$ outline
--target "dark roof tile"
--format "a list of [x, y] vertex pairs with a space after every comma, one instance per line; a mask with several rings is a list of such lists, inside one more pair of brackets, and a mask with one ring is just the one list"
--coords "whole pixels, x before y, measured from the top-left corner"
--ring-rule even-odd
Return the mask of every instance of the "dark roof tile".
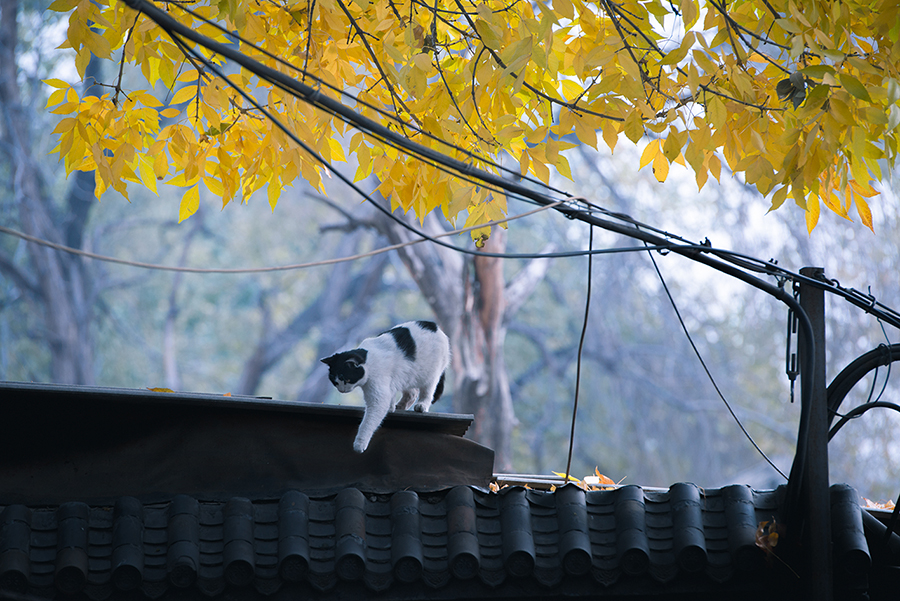
[[[39, 596], [80, 595], [93, 600], [149, 598], [178, 597], [197, 591], [203, 596], [253, 600], [296, 589], [340, 596], [390, 591], [409, 596], [410, 587], [425, 586], [425, 590], [446, 589], [452, 598], [462, 585], [483, 587], [482, 592], [521, 590], [526, 597], [595, 588], [640, 586], [650, 591], [669, 583], [687, 592], [740, 581], [763, 587], [772, 574], [754, 540], [759, 522], [777, 516], [779, 493], [754, 491], [744, 486], [702, 490], [691, 484], [676, 484], [666, 491], [647, 491], [635, 486], [586, 493], [572, 484], [547, 493], [513, 487], [491, 494], [462, 485], [443, 492], [367, 495], [353, 487], [318, 499], [294, 490], [273, 501], [235, 497], [223, 502], [208, 502], [181, 494], [164, 503], [145, 504], [124, 496], [111, 507], [68, 502], [55, 507], [6, 506], [0, 512], [0, 587]], [[867, 574], [871, 562], [856, 494], [850, 487], [832, 487], [834, 548], [848, 574]]]

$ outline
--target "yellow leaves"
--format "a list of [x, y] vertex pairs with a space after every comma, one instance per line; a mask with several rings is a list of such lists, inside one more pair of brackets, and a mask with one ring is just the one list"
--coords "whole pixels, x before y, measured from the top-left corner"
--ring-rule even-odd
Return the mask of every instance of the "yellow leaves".
[[178, 90], [173, 96], [170, 102], [171, 104], [176, 105], [189, 101], [196, 97], [197, 93], [197, 86], [185, 86]]
[[645, 148], [641, 155], [640, 164], [640, 168], [644, 168], [647, 164], [651, 164], [653, 173], [657, 180], [661, 183], [667, 179], [670, 165], [670, 161], [674, 161], [680, 154], [680, 147], [668, 141], [677, 139], [676, 135], [671, 133], [665, 142], [659, 139], [651, 141]]
[[503, 36], [503, 31], [499, 25], [494, 23], [495, 17], [487, 3], [479, 3], [477, 9], [478, 17], [475, 21], [475, 28], [482, 42], [489, 48], [496, 50], [500, 48]]
[[756, 546], [760, 548], [768, 554], [774, 554], [774, 550], [778, 543], [780, 534], [784, 530], [783, 526], [778, 525], [774, 519], [760, 522], [756, 531], [755, 542]]
[[194, 186], [185, 191], [182, 197], [179, 208], [179, 223], [190, 217], [192, 215], [199, 209], [199, 186]]
[[[872, 227], [867, 201], [871, 181], [896, 164], [900, 137], [900, 90], [894, 46], [887, 41], [899, 10], [888, 0], [875, 0], [871, 7], [834, 3], [829, 7], [784, 0], [779, 18], [747, 2], [729, 4], [731, 23], [699, 0], [654, 1], [594, 5], [572, 0], [541, 4], [487, 0], [475, 3], [469, 17], [461, 16], [455, 0], [438, 0], [432, 10], [403, 10], [403, 4], [344, 0], [343, 5], [366, 35], [348, 35], [350, 24], [341, 4], [331, 0], [252, 4], [246, 0], [200, 0], [195, 9], [331, 85], [358, 94], [357, 111], [418, 141], [486, 169], [506, 153], [518, 159], [520, 170], [548, 183], [553, 169], [570, 178], [565, 152], [573, 138], [596, 149], [599, 135], [611, 150], [622, 136], [637, 144], [648, 132], [655, 136], [642, 151], [639, 167], [651, 166], [657, 180], [666, 181], [672, 161], [690, 165], [699, 187], [722, 174], [719, 156], [778, 207], [790, 196], [807, 209], [807, 227], [817, 222], [819, 206], [845, 216], [854, 203], [862, 221]], [[98, 190], [125, 190], [125, 182], [139, 182], [153, 190], [159, 180], [187, 188], [179, 216], [191, 214], [202, 183], [225, 204], [264, 189], [271, 207], [296, 176], [321, 187], [323, 168], [221, 81], [186, 61], [178, 48], [149, 20], [110, 0], [53, 0], [51, 10], [72, 10], [65, 44], [76, 52], [76, 67], [82, 75], [92, 53], [124, 61], [126, 77], [104, 87], [145, 78], [149, 92], [125, 89], [101, 99], [82, 98], [66, 82], [50, 78], [48, 109], [59, 115], [56, 149], [68, 169], [97, 169]], [[228, 77], [256, 95], [264, 106], [328, 161], [342, 161], [355, 154], [357, 179], [374, 176], [391, 202], [422, 217], [439, 206], [451, 221], [461, 214], [477, 226], [497, 211], [485, 192], [406, 156], [376, 140], [357, 137], [336, 121], [240, 69]], [[208, 25], [174, 11], [187, 27], [225, 39]], [[618, 7], [628, 14], [628, 27], [617, 29], [609, 11]], [[786, 78], [797, 95], [779, 102], [777, 83]], [[407, 126], [414, 125], [450, 144], [443, 147]], [[665, 37], [672, 30], [686, 32], [675, 44]], [[394, 121], [363, 104], [393, 111]], [[242, 42], [241, 50], [262, 56]]]
[[697, 1], [695, 0], [681, 0], [680, 4], [685, 30], [691, 29], [697, 21], [700, 13]]
[[806, 223], [808, 232], [811, 234], [819, 219], [820, 209], [819, 197], [813, 193], [809, 193], [806, 198]]
[[895, 504], [892, 500], [888, 500], [883, 503], [873, 501], [867, 498], [863, 497], [865, 504], [866, 508], [879, 509], [887, 511], [893, 511], [895, 508]]

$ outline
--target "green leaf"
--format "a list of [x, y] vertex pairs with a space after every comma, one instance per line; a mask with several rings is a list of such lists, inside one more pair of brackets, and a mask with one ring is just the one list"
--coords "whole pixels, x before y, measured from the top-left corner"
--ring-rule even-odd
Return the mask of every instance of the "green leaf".
[[806, 76], [818, 79], [820, 79], [827, 74], [833, 74], [836, 72], [833, 66], [827, 65], [823, 65], [813, 65], [803, 68], [799, 72]]
[[838, 77], [843, 87], [853, 96], [861, 100], [872, 102], [871, 98], [868, 91], [860, 81], [851, 75], [841, 73]]
[[887, 131], [890, 131], [897, 127], [900, 122], [900, 108], [895, 104], [890, 107], [887, 126]]

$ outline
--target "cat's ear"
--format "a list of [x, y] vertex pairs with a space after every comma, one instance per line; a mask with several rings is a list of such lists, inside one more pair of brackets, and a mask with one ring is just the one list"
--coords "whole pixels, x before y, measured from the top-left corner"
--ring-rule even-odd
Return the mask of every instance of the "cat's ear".
[[337, 356], [338, 355], [332, 355], [332, 356], [320, 359], [321, 362], [329, 366], [330, 366], [334, 363]]
[[366, 349], [353, 349], [347, 353], [346, 362], [353, 367], [358, 367], [366, 363], [367, 355], [368, 354]]

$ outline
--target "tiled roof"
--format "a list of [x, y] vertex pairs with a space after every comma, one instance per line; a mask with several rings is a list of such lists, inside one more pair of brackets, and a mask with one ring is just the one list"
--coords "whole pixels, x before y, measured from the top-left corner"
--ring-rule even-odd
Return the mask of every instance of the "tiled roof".
[[[145, 598], [197, 596], [260, 599], [313, 595], [317, 598], [360, 598], [379, 592], [381, 598], [524, 597], [579, 594], [659, 592], [664, 582], [681, 593], [727, 591], [740, 581], [743, 591], [765, 591], [785, 575], [756, 544], [757, 525], [778, 515], [780, 491], [756, 491], [738, 485], [712, 490], [681, 483], [664, 490], [644, 490], [636, 486], [587, 492], [571, 484], [551, 492], [514, 487], [491, 493], [466, 486], [428, 493], [367, 494], [353, 487], [319, 499], [293, 490], [273, 500], [232, 499], [208, 503], [182, 494], [166, 502], [145, 504], [132, 497], [121, 497], [111, 506], [72, 502], [50, 507], [5, 506], [0, 514], [0, 588], [40, 596], [75, 595], [95, 600]], [[864, 575], [870, 562], [855, 490], [845, 486], [832, 487], [832, 502], [849, 507], [838, 520], [834, 542], [835, 563]]]

